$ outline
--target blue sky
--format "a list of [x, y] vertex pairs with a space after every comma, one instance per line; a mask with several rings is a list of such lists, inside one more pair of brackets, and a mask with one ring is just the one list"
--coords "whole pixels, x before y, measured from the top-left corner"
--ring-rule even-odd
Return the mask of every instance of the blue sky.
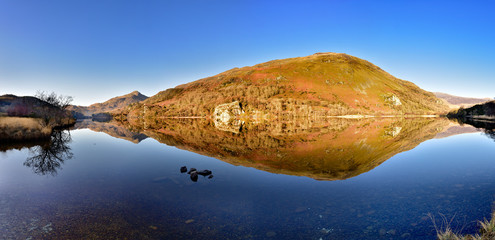
[[175, 1], [45, 0], [0, 0], [0, 94], [34, 95], [37, 90], [54, 91], [61, 94], [74, 96], [74, 104], [88, 105], [136, 90], [150, 96], [162, 90], [219, 73], [232, 68], [252, 65], [275, 59], [310, 55], [317, 52], [342, 52], [368, 60], [399, 78], [413, 82], [427, 91], [439, 91], [463, 96], [484, 97], [495, 97], [495, 13], [495, 1], [330, 1], [186, 1]]

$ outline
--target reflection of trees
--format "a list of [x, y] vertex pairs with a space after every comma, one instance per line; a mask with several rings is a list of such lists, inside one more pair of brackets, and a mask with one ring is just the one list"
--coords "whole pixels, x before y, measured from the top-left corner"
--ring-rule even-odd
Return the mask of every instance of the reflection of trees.
[[465, 119], [464, 120], [463, 122], [471, 125], [477, 128], [482, 128], [485, 134], [489, 137], [495, 140], [495, 122], [482, 120]]
[[495, 123], [491, 122], [486, 122], [484, 128], [484, 132], [486, 135], [494, 140], [495, 140]]
[[24, 165], [32, 168], [34, 173], [41, 175], [49, 174], [53, 176], [57, 174], [57, 169], [61, 167], [65, 160], [70, 159], [74, 156], [68, 144], [72, 140], [69, 131], [54, 131], [51, 136], [50, 141], [44, 144], [36, 146], [30, 149], [32, 156], [26, 159]]
[[146, 135], [168, 145], [216, 158], [231, 164], [251, 167], [270, 172], [290, 175], [305, 176], [320, 180], [340, 180], [350, 178], [371, 170], [396, 154], [412, 149], [422, 142], [434, 137], [451, 123], [447, 119], [439, 118], [384, 118], [356, 119], [322, 119], [302, 118], [301, 119], [254, 122], [244, 121], [242, 129], [235, 133], [227, 129], [220, 128], [207, 119], [162, 119], [160, 123], [155, 125], [148, 124], [148, 130], [143, 130]]
[[486, 135], [494, 140], [495, 140], [495, 130], [493, 129], [485, 129], [484, 131]]

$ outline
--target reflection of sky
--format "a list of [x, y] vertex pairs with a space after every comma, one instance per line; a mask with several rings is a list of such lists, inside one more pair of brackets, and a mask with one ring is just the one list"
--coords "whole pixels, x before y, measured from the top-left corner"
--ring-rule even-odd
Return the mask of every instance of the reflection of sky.
[[0, 72], [1, 94], [33, 95], [37, 90], [52, 90], [75, 97], [75, 103], [86, 105], [137, 90], [151, 96], [161, 90], [222, 72], [232, 68], [255, 64], [275, 59], [310, 55], [316, 52], [344, 52], [370, 61], [399, 78], [409, 80], [430, 91], [443, 91], [459, 95], [492, 97], [494, 54], [495, 49], [493, 45], [495, 17], [492, 13], [494, 3], [487, 1], [468, 2], [461, 1], [313, 1], [309, 4], [303, 1], [207, 1], [150, 1], [146, 4], [91, 1], [63, 1], [59, 0], [22, 2], [7, 0], [0, 4]]
[[[111, 137], [103, 133], [95, 133], [88, 130], [71, 131], [74, 158], [65, 162], [56, 177], [36, 175], [22, 165], [28, 151], [11, 151], [0, 156], [0, 203], [7, 195], [9, 200], [25, 197], [36, 206], [48, 209], [59, 204], [65, 204], [63, 209], [82, 208], [93, 214], [104, 205], [106, 211], [118, 211], [130, 218], [139, 215], [148, 221], [172, 221], [172, 216], [185, 220], [195, 218], [198, 225], [205, 224], [204, 216], [217, 216], [216, 222], [207, 223], [213, 228], [217, 224], [244, 226], [264, 236], [266, 228], [272, 229], [282, 238], [298, 233], [310, 234], [302, 236], [320, 238], [318, 227], [341, 229], [331, 234], [343, 234], [357, 238], [367, 226], [373, 225], [376, 231], [368, 236], [375, 240], [378, 229], [395, 229], [398, 233], [396, 237], [404, 233], [429, 234], [433, 227], [431, 221], [420, 220], [428, 213], [444, 214], [450, 217], [456, 214], [455, 226], [465, 226], [466, 231], [475, 231], [476, 221], [489, 216], [495, 191], [495, 167], [492, 156], [494, 142], [479, 132], [426, 141], [412, 150], [398, 154], [369, 172], [344, 181], [317, 181], [309, 178], [267, 173], [256, 169], [231, 165], [215, 159], [161, 144], [150, 138], [138, 144]], [[192, 183], [188, 175], [178, 172], [181, 166], [213, 170], [214, 179], [200, 177], [197, 183]], [[50, 218], [51, 212], [47, 210], [46, 218]], [[287, 228], [295, 225], [299, 228]], [[416, 239], [425, 239], [419, 235]], [[119, 208], [125, 206], [125, 211]]]
[[[435, 178], [442, 178], [448, 175], [456, 173], [464, 169], [481, 173], [490, 170], [494, 160], [491, 156], [484, 151], [493, 147], [494, 143], [482, 133], [470, 133], [450, 137], [443, 139], [434, 139], [421, 144], [413, 150], [395, 156], [378, 167], [371, 174], [377, 174], [386, 178], [393, 178], [399, 181], [408, 181], [408, 178], [402, 177], [404, 173], [417, 176], [423, 176], [420, 178], [430, 178], [433, 183]], [[399, 172], [393, 170], [397, 168], [407, 170]]]

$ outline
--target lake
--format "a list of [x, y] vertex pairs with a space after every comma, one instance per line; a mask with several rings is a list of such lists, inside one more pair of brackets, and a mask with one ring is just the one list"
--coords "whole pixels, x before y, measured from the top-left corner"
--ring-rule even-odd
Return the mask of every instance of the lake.
[[[492, 131], [456, 123], [442, 118], [402, 118], [344, 119], [332, 118], [323, 120], [305, 119], [293, 121], [247, 123], [237, 122], [224, 126], [201, 119], [184, 119], [129, 125], [85, 121], [77, 123], [74, 129], [55, 133], [50, 141], [4, 145], [0, 147], [0, 239], [285, 239], [435, 239], [436, 228], [444, 228], [446, 223], [460, 233], [477, 233], [477, 221], [490, 218], [495, 197], [495, 144]], [[187, 173], [192, 169], [212, 171], [201, 174]], [[187, 172], [180, 172], [185, 165]]]

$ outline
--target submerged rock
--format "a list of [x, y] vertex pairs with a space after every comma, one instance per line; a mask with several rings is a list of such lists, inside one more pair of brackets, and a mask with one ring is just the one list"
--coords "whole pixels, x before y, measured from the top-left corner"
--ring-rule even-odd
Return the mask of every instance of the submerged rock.
[[405, 233], [401, 235], [401, 238], [406, 238], [411, 237], [411, 234], [409, 233]]
[[269, 237], [275, 237], [277, 235], [276, 232], [272, 231], [270, 231], [266, 233], [266, 236]]
[[164, 177], [158, 177], [153, 179], [153, 182], [157, 183], [166, 181], [167, 179], [168, 181], [168, 177], [166, 176], [162, 176]]
[[159, 228], [153, 225], [150, 225], [149, 228], [153, 230], [157, 230]]
[[196, 220], [192, 219], [189, 219], [184, 222], [187, 224], [189, 224], [194, 222]]
[[294, 212], [296, 213], [300, 213], [305, 212], [309, 209], [306, 207], [300, 207], [296, 208]]
[[328, 228], [330, 229], [324, 228], [323, 228], [319, 231], [323, 234], [327, 234], [334, 231], [332, 230], [334, 229]]

